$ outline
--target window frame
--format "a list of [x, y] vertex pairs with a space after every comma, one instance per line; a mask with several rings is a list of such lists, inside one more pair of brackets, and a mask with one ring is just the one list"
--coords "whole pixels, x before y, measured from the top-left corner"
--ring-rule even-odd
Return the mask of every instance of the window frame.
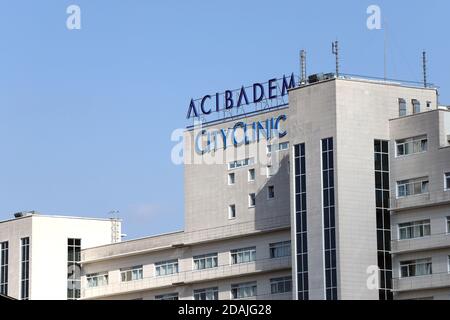
[[229, 173], [228, 174], [228, 185], [231, 186], [235, 185], [236, 179], [235, 181], [236, 177], [235, 172], [231, 172]]
[[[414, 114], [419, 114], [421, 111], [421, 105], [420, 101], [416, 99], [412, 99], [411, 101], [413, 114], [416, 115]], [[418, 107], [418, 110], [415, 108]]]
[[[278, 295], [285, 294], [289, 293], [293, 291], [292, 284], [292, 276], [284, 276], [286, 277], [271, 278], [270, 281], [270, 290], [272, 295]], [[278, 290], [280, 289], [280, 285], [285, 290]], [[275, 286], [276, 290], [273, 290]]]
[[[398, 99], [399, 113], [399, 117], [404, 117], [408, 115], [407, 108], [407, 104], [405, 99], [401, 98]], [[403, 113], [402, 111], [404, 111], [404, 115]], [[403, 107], [404, 105], [404, 109]]]
[[[270, 243], [269, 246], [269, 253], [270, 259], [277, 259], [285, 257], [288, 257], [292, 255], [292, 245], [291, 241], [280, 241], [282, 242]], [[279, 251], [280, 249], [283, 253], [287, 253], [289, 254], [275, 255], [275, 253]]]
[[[256, 246], [252, 247], [248, 247], [244, 248], [234, 249], [230, 251], [230, 259], [231, 265], [236, 265], [250, 263], [256, 262]], [[246, 254], [248, 254], [249, 259], [246, 259]], [[241, 257], [240, 259], [238, 258]]]
[[[194, 300], [199, 301], [210, 301], [219, 300], [219, 288], [217, 287], [211, 287], [209, 288], [205, 288], [197, 289], [193, 290], [193, 296]], [[201, 297], [201, 296], [203, 293], [206, 299], [197, 299], [196, 297], [197, 295]], [[214, 299], [207, 299], [209, 293], [210, 295], [212, 292]]]
[[236, 205], [234, 204], [232, 204], [228, 206], [228, 220], [235, 220], [237, 215], [236, 212]]
[[[231, 284], [231, 291], [230, 289], [231, 300], [240, 300], [250, 298], [257, 297], [257, 281], [252, 281], [250, 282], [241, 283], [235, 284]], [[245, 290], [247, 289], [250, 288], [252, 295], [243, 296], [241, 290]]]
[[[209, 254], [208, 254], [193, 256], [192, 260], [193, 262], [193, 270], [196, 271], [206, 270], [213, 269], [218, 267], [218, 253], [211, 253]], [[204, 260], [204, 268], [197, 268], [196, 260], [197, 261], [202, 261], [200, 260]], [[211, 267], [207, 267], [208, 263], [208, 259], [211, 259]], [[198, 263], [199, 266], [201, 266], [201, 263]]]
[[[430, 182], [429, 177], [424, 177], [420, 178], [417, 178], [397, 181], [396, 184], [396, 198], [398, 199], [402, 199], [410, 197], [423, 195], [425, 194], [429, 194], [429, 186]], [[416, 193], [416, 184], [420, 184], [421, 193]], [[404, 193], [399, 191], [402, 186], [404, 189]], [[424, 186], [426, 186], [425, 190], [424, 192]]]
[[[432, 258], [425, 258], [421, 259], [403, 261], [400, 261], [399, 266], [400, 267], [399, 272], [400, 278], [413, 278], [417, 277], [428, 276], [433, 274], [432, 265]], [[424, 264], [427, 271], [429, 267], [430, 273], [421, 274], [417, 274], [418, 266], [423, 266]], [[408, 275], [404, 276], [403, 273], [402, 267], [406, 267], [407, 273]], [[411, 270], [412, 272], [412, 267], [414, 267], [414, 274], [413, 276]]]
[[167, 293], [165, 294], [155, 295], [155, 300], [161, 301], [162, 300], [179, 300], [179, 293]]
[[256, 170], [253, 168], [252, 168], [248, 170], [248, 182], [255, 182], [256, 178]]
[[[432, 236], [431, 235], [431, 220], [429, 219], [424, 219], [426, 220], [422, 220], [400, 223], [398, 225], [398, 240], [401, 241], [411, 240], [424, 238]], [[411, 234], [412, 234], [412, 237], [410, 237], [402, 238], [402, 230], [403, 230], [406, 229], [406, 235]], [[418, 235], [415, 234], [417, 230], [416, 228], [421, 228], [421, 232], [425, 235], [422, 236]], [[426, 234], [425, 230], [429, 230], [429, 234]], [[428, 225], [428, 229], [426, 228]]]
[[450, 191], [450, 172], [445, 172], [444, 175], [444, 191]]
[[256, 193], [250, 193], [248, 196], [248, 207], [249, 209], [257, 207], [256, 206]]
[[[161, 261], [154, 263], [155, 271], [155, 277], [159, 277], [168, 276], [179, 273], [179, 260], [177, 259], [172, 259], [174, 260], [169, 260]], [[168, 273], [169, 268], [167, 267], [171, 266], [172, 273]], [[164, 274], [161, 273], [161, 270], [165, 270]]]
[[447, 228], [447, 234], [450, 234], [450, 216], [448, 216], [447, 218], [446, 216]]
[[255, 161], [254, 162], [254, 158], [247, 158], [245, 159], [233, 161], [228, 163], [228, 171], [236, 170], [239, 169], [254, 165]]
[[[272, 200], [275, 199], [275, 187], [274, 185], [271, 185], [267, 186], [267, 198], [268, 200]], [[270, 191], [272, 188], [272, 194]]]
[[[105, 271], [106, 272], [101, 272], [89, 274], [86, 274], [86, 283], [88, 288], [93, 288], [107, 286], [109, 283], [109, 272]], [[102, 284], [98, 284], [100, 283], [99, 281], [100, 277], [102, 277], [107, 281], [103, 281]], [[96, 281], [96, 285], [92, 285], [92, 282], [89, 281], [94, 279], [97, 279]]]
[[[143, 279], [143, 265], [138, 265], [136, 266], [135, 266], [123, 268], [120, 269], [120, 282], [129, 282], [138, 281]], [[139, 276], [137, 278], [133, 279], [133, 275], [136, 274]], [[129, 280], [127, 280], [128, 276], [128, 271], [130, 275], [131, 276]], [[126, 275], [124, 281], [124, 274]]]
[[[413, 155], [422, 154], [428, 152], [428, 137], [429, 136], [425, 135], [418, 136], [395, 140], [395, 157], [400, 158], [407, 157]], [[399, 149], [401, 146], [404, 152], [400, 154]], [[413, 151], [417, 147], [421, 151]], [[406, 150], [413, 150], [407, 153]]]

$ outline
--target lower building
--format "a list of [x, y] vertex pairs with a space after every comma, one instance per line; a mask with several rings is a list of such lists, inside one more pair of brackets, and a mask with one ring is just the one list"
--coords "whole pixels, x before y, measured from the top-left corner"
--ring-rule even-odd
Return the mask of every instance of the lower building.
[[22, 300], [72, 300], [81, 298], [81, 250], [86, 248], [120, 241], [121, 227], [121, 222], [114, 219], [102, 219], [84, 218], [43, 215], [35, 212], [22, 212], [15, 214], [15, 219], [0, 222], [0, 294]]

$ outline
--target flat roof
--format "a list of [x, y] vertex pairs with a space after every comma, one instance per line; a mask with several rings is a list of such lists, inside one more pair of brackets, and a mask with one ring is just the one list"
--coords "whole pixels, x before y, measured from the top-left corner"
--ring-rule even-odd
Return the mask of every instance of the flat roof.
[[[31, 214], [25, 215], [21, 217], [16, 218], [14, 217], [10, 219], [5, 220], [1, 220], [0, 223], [5, 223], [23, 219], [27, 218], [36, 217], [54, 218], [61, 219], [69, 219], [86, 220], [105, 221], [109, 221], [112, 219], [122, 221], [122, 219], [112, 218], [107, 218], [87, 217], [73, 216], [53, 215], [37, 213], [33, 213]], [[23, 213], [26, 214], [26, 212]]]

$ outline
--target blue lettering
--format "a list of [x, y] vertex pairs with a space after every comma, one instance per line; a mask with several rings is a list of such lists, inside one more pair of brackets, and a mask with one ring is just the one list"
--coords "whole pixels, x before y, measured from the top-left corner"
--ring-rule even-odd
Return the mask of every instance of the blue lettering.
[[289, 84], [287, 81], [286, 76], [283, 76], [282, 92], [281, 93], [282, 96], [286, 95], [289, 89], [294, 88], [295, 88], [295, 78], [293, 73], [290, 78]]
[[232, 91], [228, 90], [225, 93], [225, 109], [230, 109], [234, 107], [234, 103], [232, 93]]
[[245, 101], [245, 105], [248, 105], [249, 103], [247, 95], [244, 87], [242, 87], [240, 92], [238, 100], [237, 107], [240, 107], [242, 104], [242, 99], [246, 100]]
[[281, 115], [276, 119], [275, 124], [275, 129], [278, 134], [278, 137], [281, 138], [285, 137], [287, 135], [287, 131], [286, 130], [282, 131], [280, 131], [280, 121], [281, 121], [285, 122], [287, 119], [286, 115]]
[[195, 104], [193, 99], [192, 98], [190, 104], [187, 115], [187, 119], [191, 118], [191, 114], [192, 110], [194, 112], [194, 116], [197, 117], [198, 117], [198, 114], [196, 109]]
[[[260, 84], [259, 83], [255, 83], [253, 86], [253, 101], [254, 103], [258, 103], [262, 101], [264, 96], [264, 87]], [[259, 88], [259, 96], [257, 92], [257, 91]]]
[[211, 109], [210, 108], [207, 112], [206, 110], [205, 112], [204, 105], [206, 101], [206, 100], [211, 99], [211, 96], [210, 95], [206, 95], [205, 98], [204, 96], [201, 102], [201, 110], [203, 114], [207, 115], [211, 113]]
[[[276, 91], [277, 87], [277, 79], [272, 79], [268, 81], [269, 89], [269, 99], [273, 99], [277, 97]], [[274, 92], [275, 90], [275, 94]]]

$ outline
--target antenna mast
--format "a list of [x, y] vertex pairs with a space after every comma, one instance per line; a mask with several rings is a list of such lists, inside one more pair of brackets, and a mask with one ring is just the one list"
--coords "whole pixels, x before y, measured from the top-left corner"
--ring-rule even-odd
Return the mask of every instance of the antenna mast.
[[334, 41], [332, 44], [332, 52], [336, 57], [336, 78], [340, 77], [339, 76], [339, 43], [338, 41]]
[[423, 51], [422, 55], [423, 71], [424, 86], [426, 89], [428, 85], [427, 80], [427, 64], [426, 51]]
[[306, 52], [305, 50], [301, 50], [300, 55], [300, 72], [301, 76], [300, 81], [300, 85], [305, 85], [306, 83]]

